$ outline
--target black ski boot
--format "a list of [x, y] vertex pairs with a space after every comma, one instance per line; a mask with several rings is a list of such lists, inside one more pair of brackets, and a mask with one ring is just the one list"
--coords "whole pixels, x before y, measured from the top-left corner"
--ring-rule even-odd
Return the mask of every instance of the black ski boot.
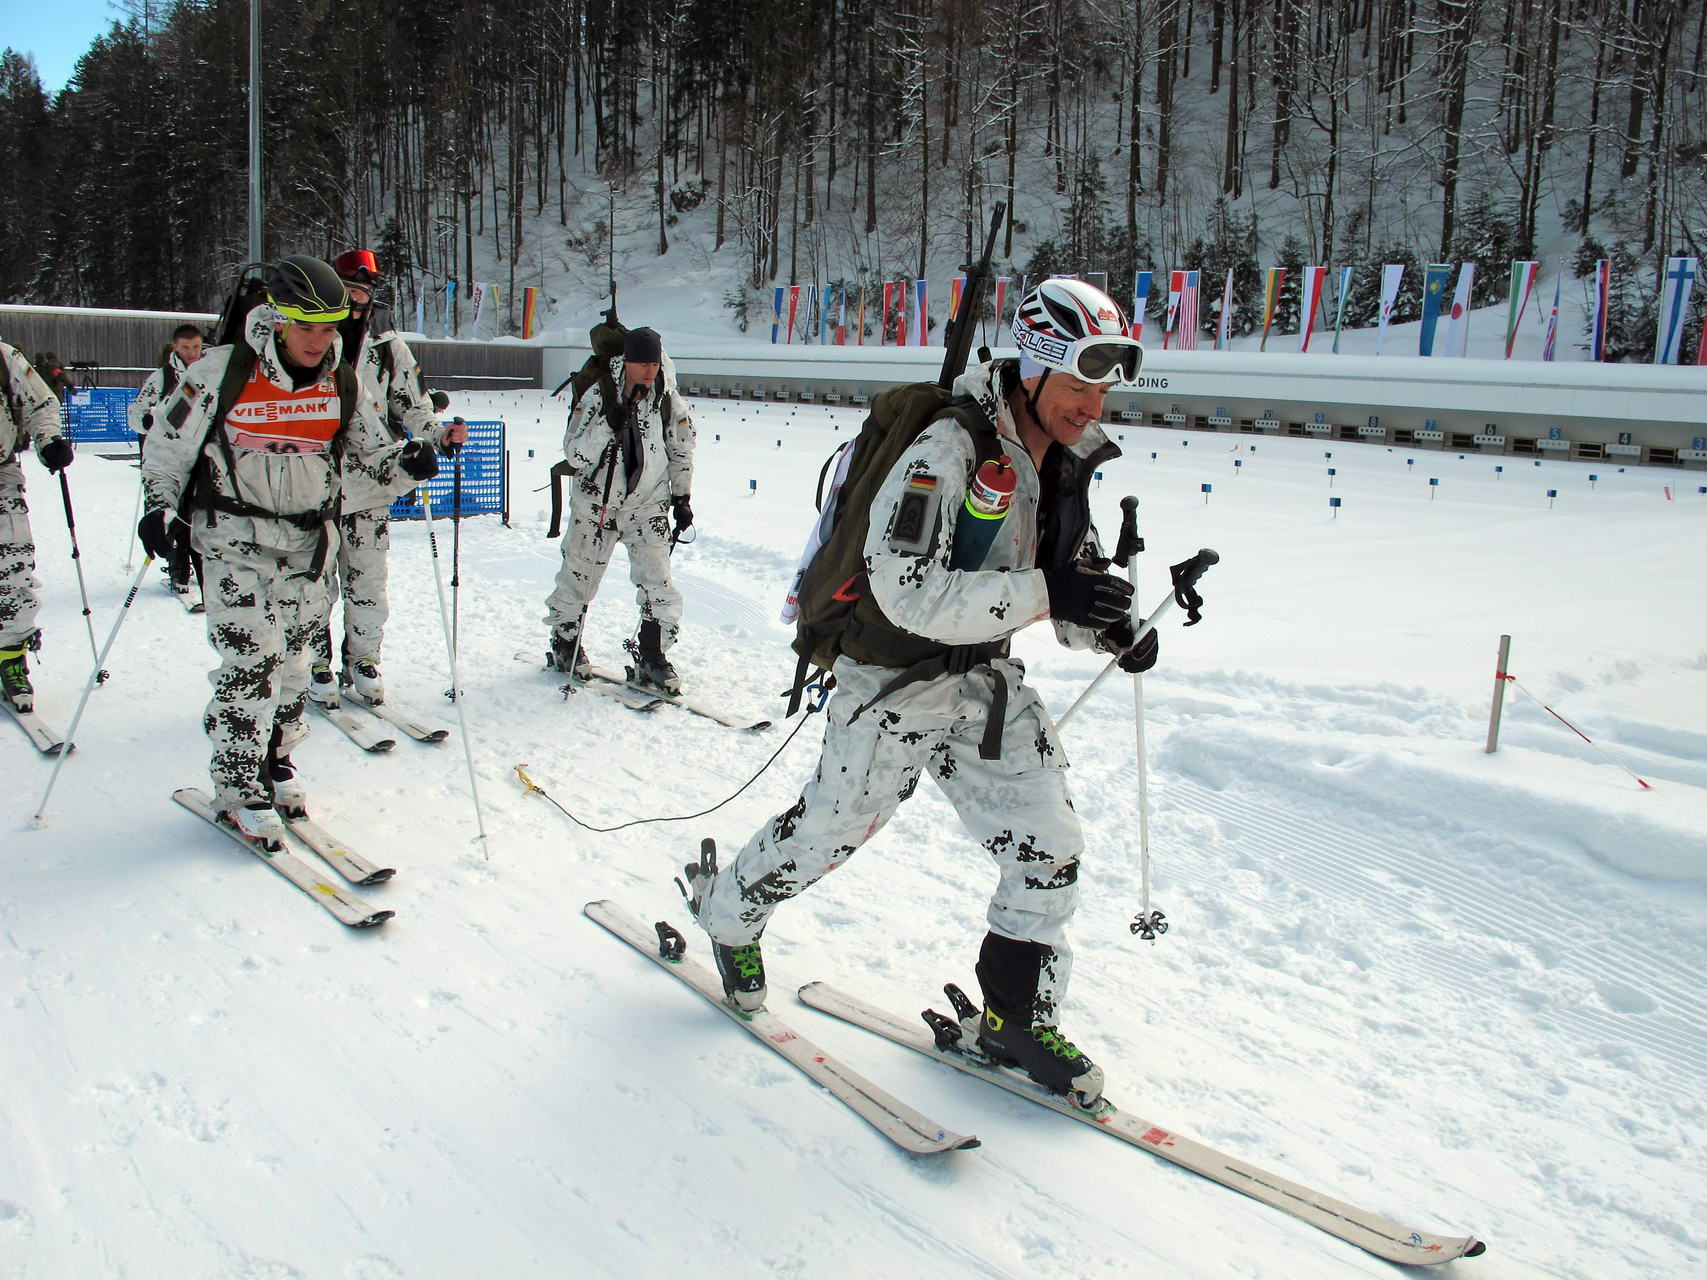
[[296, 775], [296, 769], [288, 754], [280, 754], [278, 750], [282, 735], [280, 728], [275, 724], [268, 752], [268, 758], [264, 769], [263, 784], [271, 795], [273, 805], [284, 819], [303, 819], [308, 817], [306, 789]]
[[579, 643], [579, 631], [564, 631], [559, 629], [552, 632], [550, 640], [550, 660], [554, 669], [569, 674], [572, 664], [574, 677], [584, 682], [591, 679], [591, 667], [583, 644]]
[[1053, 957], [1053, 949], [1041, 943], [1016, 941], [991, 932], [986, 936], [976, 970], [986, 1001], [977, 1026], [977, 1045], [990, 1059], [1000, 1065], [1021, 1071], [1044, 1088], [1066, 1096], [1080, 1106], [1089, 1106], [1101, 1096], [1104, 1078], [1102, 1069], [1060, 1033], [1052, 1018], [1043, 1023], [1038, 1016], [1039, 979], [1043, 965]]
[[665, 656], [661, 644], [661, 626], [656, 620], [646, 620], [641, 623], [637, 641], [629, 643], [628, 647], [637, 664], [629, 669], [629, 678], [632, 683], [648, 686], [670, 696], [680, 695], [680, 680], [675, 669]]
[[[729, 1004], [741, 1012], [755, 1012], [763, 1008], [768, 994], [760, 941], [756, 939], [749, 943], [727, 946], [712, 938], [712, 944], [717, 970]], [[702, 841], [699, 861], [685, 865], [684, 878], [676, 882], [687, 901], [690, 910], [697, 920], [706, 895], [718, 871], [715, 842], [708, 838]]]

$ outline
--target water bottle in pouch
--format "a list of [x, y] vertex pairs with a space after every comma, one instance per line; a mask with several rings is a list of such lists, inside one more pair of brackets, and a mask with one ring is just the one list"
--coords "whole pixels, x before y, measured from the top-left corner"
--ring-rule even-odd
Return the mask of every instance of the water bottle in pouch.
[[1018, 483], [1010, 455], [1003, 455], [981, 464], [968, 487], [965, 500], [956, 524], [955, 541], [949, 567], [958, 570], [974, 570], [980, 568], [1009, 510]]

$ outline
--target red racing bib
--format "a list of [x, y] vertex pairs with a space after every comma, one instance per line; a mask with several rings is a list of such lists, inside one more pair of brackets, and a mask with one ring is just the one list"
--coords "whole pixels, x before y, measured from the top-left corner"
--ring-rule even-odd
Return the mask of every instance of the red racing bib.
[[339, 428], [341, 406], [335, 380], [330, 374], [302, 390], [283, 390], [264, 377], [258, 363], [235, 404], [226, 415], [224, 427], [233, 448], [282, 454], [322, 453], [328, 450]]

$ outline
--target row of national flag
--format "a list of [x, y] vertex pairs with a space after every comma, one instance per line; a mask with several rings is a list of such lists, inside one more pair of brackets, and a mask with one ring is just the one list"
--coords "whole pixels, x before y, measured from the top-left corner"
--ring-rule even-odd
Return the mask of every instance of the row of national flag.
[[[873, 322], [877, 345], [928, 345], [930, 325], [927, 280], [910, 279], [871, 285], [791, 285], [774, 287], [771, 342], [847, 345], [850, 327], [857, 345], [864, 345], [868, 322]], [[1453, 264], [1429, 264], [1423, 269], [1419, 356], [1464, 356], [1467, 350], [1476, 264], [1459, 264], [1455, 284]], [[1159, 323], [1146, 320], [1157, 272], [1137, 271], [1132, 296], [1130, 335], [1144, 341], [1146, 328], [1163, 349], [1198, 349], [1203, 273], [1194, 269], [1167, 272], [1167, 304]], [[1565, 265], [1559, 262], [1549, 307], [1534, 297], [1539, 261], [1525, 260], [1511, 263], [1503, 355], [1511, 359], [1522, 322], [1534, 298], [1536, 319], [1545, 324], [1542, 360], [1553, 361], [1557, 350]], [[1653, 363], [1678, 363], [1698, 267], [1695, 257], [1670, 257], [1661, 281], [1659, 316]], [[1329, 314], [1328, 266], [1304, 266], [1296, 316], [1299, 351], [1310, 352], [1319, 321]], [[1610, 260], [1601, 259], [1589, 279], [1590, 360], [1604, 361], [1612, 297]], [[1382, 271], [1375, 353], [1382, 354], [1405, 274], [1404, 264], [1386, 264]], [[1265, 272], [1260, 350], [1265, 350], [1275, 323], [1283, 323], [1279, 301], [1289, 268], [1273, 267]], [[1219, 351], [1230, 347], [1229, 323], [1234, 310], [1234, 273], [1230, 268], [1222, 281], [1213, 347]], [[1333, 310], [1331, 351], [1338, 353], [1355, 268], [1338, 269]], [[1002, 276], [995, 281], [995, 311], [998, 329], [1006, 322], [1009, 295], [1016, 301], [1029, 289], [1029, 277], [1020, 276], [1018, 290], [1008, 289], [1014, 277]], [[961, 303], [966, 276], [951, 280], [947, 320], [952, 321]], [[1698, 335], [1696, 364], [1707, 365], [1707, 324]], [[1090, 273], [1082, 278], [1108, 291], [1107, 273]]]

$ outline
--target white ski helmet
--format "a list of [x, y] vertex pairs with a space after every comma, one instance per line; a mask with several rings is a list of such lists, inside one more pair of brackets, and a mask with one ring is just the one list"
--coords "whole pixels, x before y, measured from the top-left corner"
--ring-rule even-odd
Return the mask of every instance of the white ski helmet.
[[1048, 370], [1067, 372], [1087, 383], [1135, 382], [1142, 362], [1142, 346], [1130, 335], [1126, 313], [1109, 295], [1084, 281], [1052, 277], [1036, 284], [1018, 305], [1011, 331], [1021, 352]]

